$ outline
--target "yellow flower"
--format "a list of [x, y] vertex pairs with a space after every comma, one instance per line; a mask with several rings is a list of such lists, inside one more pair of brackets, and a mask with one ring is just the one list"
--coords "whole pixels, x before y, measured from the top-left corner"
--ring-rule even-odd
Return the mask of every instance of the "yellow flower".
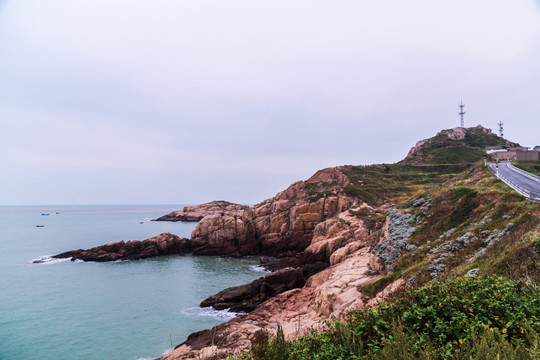
[[463, 344], [463, 341], [460, 339], [458, 340], [461, 345]]
[[502, 333], [507, 333], [507, 329], [505, 327], [502, 331]]
[[426, 325], [424, 326], [429, 327], [429, 324], [427, 323], [424, 324]]

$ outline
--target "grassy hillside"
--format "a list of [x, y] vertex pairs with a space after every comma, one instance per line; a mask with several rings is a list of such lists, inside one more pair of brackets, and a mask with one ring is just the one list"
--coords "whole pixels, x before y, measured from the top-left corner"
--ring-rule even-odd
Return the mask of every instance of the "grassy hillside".
[[455, 140], [448, 136], [454, 131], [452, 130], [444, 130], [440, 132], [434, 137], [428, 140], [419, 150], [405, 158], [401, 163], [412, 164], [457, 164], [472, 163], [483, 159], [486, 154], [484, 149], [488, 146], [507, 145], [511, 144], [516, 145], [494, 134], [490, 134], [478, 127], [476, 128], [468, 128], [464, 139], [460, 140]]

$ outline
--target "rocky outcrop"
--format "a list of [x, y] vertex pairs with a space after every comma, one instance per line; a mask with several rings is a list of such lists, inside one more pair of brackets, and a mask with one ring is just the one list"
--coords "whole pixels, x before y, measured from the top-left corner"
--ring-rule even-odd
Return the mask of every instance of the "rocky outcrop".
[[388, 267], [395, 263], [403, 253], [413, 251], [417, 248], [414, 244], [409, 244], [408, 240], [415, 230], [415, 216], [410, 214], [403, 214], [398, 210], [394, 209], [388, 211], [387, 215], [387, 225], [386, 223], [387, 234], [386, 238], [375, 247], [372, 252], [378, 255], [380, 259], [384, 262], [384, 265]]
[[461, 140], [465, 139], [467, 135], [467, 131], [471, 129], [475, 129], [483, 132], [487, 134], [491, 134], [492, 130], [488, 128], [486, 128], [481, 125], [478, 125], [474, 128], [469, 128], [469, 129], [461, 127], [457, 127], [452, 129], [446, 130], [440, 131], [442, 132], [437, 133], [437, 135], [442, 134], [446, 134], [449, 139], [456, 140]]
[[269, 274], [245, 285], [237, 286], [228, 288], [204, 300], [200, 305], [202, 307], [212, 307], [217, 310], [228, 309], [234, 312], [248, 312], [253, 310], [258, 305], [271, 297], [283, 292], [289, 290], [303, 286], [305, 282], [303, 272], [301, 268], [286, 268], [277, 272]]
[[126, 241], [111, 242], [100, 246], [85, 250], [82, 249], [69, 251], [53, 256], [55, 258], [71, 258], [71, 261], [79, 260], [101, 262], [121, 260], [136, 260], [158, 256], [176, 254], [183, 254], [190, 251], [190, 247], [189, 240], [170, 233], [163, 233], [152, 237], [143, 241]]
[[358, 200], [339, 193], [326, 192], [322, 197], [319, 191], [314, 197], [310, 190], [317, 185], [329, 188], [346, 185], [349, 180], [337, 167], [320, 171], [307, 181], [300, 181], [293, 184], [287, 189], [274, 197], [254, 206], [249, 210], [236, 215], [218, 214], [203, 218], [193, 232], [191, 237], [194, 254], [231, 254], [235, 255], [262, 254], [284, 256], [301, 252], [310, 245], [314, 229], [320, 223], [348, 209], [357, 204]]
[[449, 139], [456, 140], [461, 140], [465, 139], [466, 135], [466, 129], [462, 127], [457, 127], [447, 131], [447, 136]]
[[206, 216], [212, 215], [233, 216], [242, 214], [243, 211], [249, 209], [249, 206], [236, 204], [225, 201], [214, 201], [208, 203], [185, 207], [181, 210], [174, 211], [168, 214], [155, 219], [155, 221], [175, 221], [198, 222]]
[[364, 218], [352, 215], [361, 211], [368, 213], [374, 209], [366, 204], [362, 205], [344, 212], [317, 225], [314, 230], [311, 242], [304, 252], [309, 261], [322, 261], [327, 262], [332, 265], [339, 263], [348, 255], [365, 246], [370, 243], [369, 238], [372, 233], [366, 224], [367, 220]]
[[409, 157], [413, 155], [419, 151], [423, 145], [427, 143], [430, 140], [429, 139], [425, 139], [418, 141], [409, 151], [406, 157]]
[[252, 210], [248, 210], [239, 215], [211, 215], [203, 218], [192, 233], [191, 244], [193, 253], [197, 255], [230, 255], [234, 256], [251, 255], [260, 253], [260, 245], [257, 239]]

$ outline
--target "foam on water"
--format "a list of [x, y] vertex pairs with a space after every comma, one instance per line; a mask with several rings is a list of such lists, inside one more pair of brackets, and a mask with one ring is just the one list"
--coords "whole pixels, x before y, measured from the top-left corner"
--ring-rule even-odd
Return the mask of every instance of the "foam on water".
[[50, 255], [46, 255], [38, 258], [32, 259], [28, 261], [28, 263], [35, 264], [55, 264], [64, 262], [72, 260], [71, 259], [71, 257], [67, 258], [54, 258]]
[[181, 314], [186, 316], [203, 317], [207, 317], [212, 318], [223, 321], [228, 321], [234, 318], [239, 315], [246, 314], [242, 312], [235, 313], [237, 312], [230, 312], [229, 309], [220, 310], [216, 310], [210, 307], [205, 308], [197, 307], [190, 307], [180, 311]]
[[257, 272], [270, 273], [272, 273], [273, 272], [269, 270], [264, 267], [265, 266], [259, 265], [251, 265], [249, 266], [250, 270]]

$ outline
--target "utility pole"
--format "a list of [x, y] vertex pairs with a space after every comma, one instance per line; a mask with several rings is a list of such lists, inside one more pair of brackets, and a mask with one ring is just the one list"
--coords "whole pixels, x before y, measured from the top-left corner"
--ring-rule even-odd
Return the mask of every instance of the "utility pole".
[[503, 127], [504, 123], [500, 121], [498, 124], [499, 128], [499, 135], [502, 139], [504, 130]]
[[460, 111], [458, 114], [459, 114], [461, 119], [461, 127], [464, 127], [464, 117], [465, 113], [463, 109], [465, 105], [462, 103], [462, 99], [460, 105], [459, 103]]

